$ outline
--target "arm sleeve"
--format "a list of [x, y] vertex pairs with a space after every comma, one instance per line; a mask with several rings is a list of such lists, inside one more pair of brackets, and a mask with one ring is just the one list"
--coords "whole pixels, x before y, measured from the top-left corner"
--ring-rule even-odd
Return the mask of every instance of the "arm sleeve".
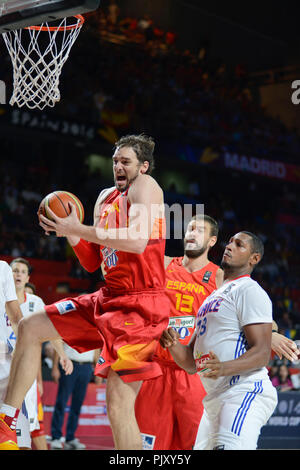
[[6, 302], [10, 301], [17, 300], [17, 296], [16, 293], [14, 280], [12, 271], [11, 267], [7, 264], [5, 267], [5, 276], [3, 282], [3, 289], [5, 300]]
[[100, 268], [102, 262], [102, 258], [99, 245], [80, 239], [79, 243], [72, 247], [81, 265], [85, 269], [89, 272], [93, 272]]

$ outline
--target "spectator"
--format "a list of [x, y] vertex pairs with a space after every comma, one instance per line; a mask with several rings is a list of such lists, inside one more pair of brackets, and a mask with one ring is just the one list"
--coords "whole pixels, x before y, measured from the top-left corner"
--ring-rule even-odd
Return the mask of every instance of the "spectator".
[[277, 376], [279, 368], [277, 360], [275, 359], [276, 360], [272, 360], [269, 366], [269, 374], [268, 374], [271, 380], [276, 377], [277, 379]]
[[277, 390], [282, 392], [285, 391], [293, 390], [293, 386], [290, 375], [287, 365], [283, 364], [281, 364], [278, 369], [278, 372], [275, 377], [272, 378], [272, 382], [273, 386], [275, 386]]
[[80, 410], [85, 397], [88, 385], [92, 378], [93, 368], [99, 357], [100, 351], [89, 351], [81, 354], [64, 343], [65, 350], [68, 356], [73, 361], [73, 371], [71, 375], [65, 375], [61, 367], [58, 363], [58, 357], [56, 353], [54, 355], [52, 374], [53, 379], [58, 385], [58, 389], [56, 401], [51, 424], [52, 439], [50, 443], [51, 450], [59, 450], [63, 449], [61, 438], [66, 406], [70, 395], [72, 399], [66, 429], [66, 437], [64, 447], [67, 450], [83, 450], [87, 447], [82, 443], [75, 436], [78, 425]]
[[107, 20], [109, 27], [113, 30], [115, 29], [118, 22], [118, 20], [120, 13], [120, 9], [118, 5], [115, 0], [110, 0], [109, 4], [107, 8], [108, 9]]
[[278, 322], [278, 328], [283, 335], [289, 338], [291, 338], [293, 326], [293, 322], [289, 312], [288, 311], [284, 311], [284, 312], [282, 315], [282, 316]]

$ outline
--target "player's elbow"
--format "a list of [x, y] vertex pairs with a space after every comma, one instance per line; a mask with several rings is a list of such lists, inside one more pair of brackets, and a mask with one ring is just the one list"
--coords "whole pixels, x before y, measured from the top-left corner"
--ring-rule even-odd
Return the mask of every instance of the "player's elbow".
[[14, 325], [18, 325], [19, 321], [21, 320], [23, 316], [19, 306], [19, 302], [16, 300], [12, 301], [10, 301], [6, 303], [6, 307], [7, 309], [10, 322]]

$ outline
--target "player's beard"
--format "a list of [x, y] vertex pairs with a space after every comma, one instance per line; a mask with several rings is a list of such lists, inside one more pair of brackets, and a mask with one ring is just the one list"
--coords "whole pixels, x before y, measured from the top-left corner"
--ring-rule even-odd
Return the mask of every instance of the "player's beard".
[[[230, 255], [228, 259], [228, 253], [226, 257], [223, 255], [220, 265], [221, 268], [225, 270], [229, 270], [233, 268], [234, 268], [230, 263], [231, 257]], [[229, 259], [229, 262], [227, 261]], [[227, 260], [225, 259], [227, 258]]]
[[197, 245], [196, 244], [196, 248], [191, 250], [190, 249], [186, 249], [186, 245], [187, 243], [184, 239], [184, 254], [189, 258], [190, 258], [194, 259], [199, 257], [204, 253], [206, 252], [208, 243], [205, 244], [201, 247]]
[[138, 169], [135, 175], [135, 176], [130, 179], [127, 179], [127, 184], [123, 187], [119, 187], [116, 177], [114, 179], [115, 185], [118, 191], [121, 192], [121, 193], [126, 191], [129, 187], [135, 180], [138, 176], [139, 175], [139, 171]]
[[230, 264], [227, 262], [222, 260], [220, 264], [220, 266], [221, 268], [227, 270], [225, 269], [230, 269]]

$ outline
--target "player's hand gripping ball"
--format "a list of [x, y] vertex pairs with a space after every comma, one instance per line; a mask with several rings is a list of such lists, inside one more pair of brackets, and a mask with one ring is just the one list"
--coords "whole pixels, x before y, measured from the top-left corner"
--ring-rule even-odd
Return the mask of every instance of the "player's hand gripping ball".
[[83, 222], [84, 218], [84, 209], [82, 204], [78, 197], [71, 193], [66, 191], [54, 191], [46, 196], [41, 202], [38, 211], [38, 217], [41, 214], [50, 220], [51, 220], [51, 216], [47, 212], [48, 207], [54, 212], [56, 216], [63, 218], [67, 217], [70, 214], [71, 210], [69, 203], [75, 205], [78, 218], [81, 223]]

